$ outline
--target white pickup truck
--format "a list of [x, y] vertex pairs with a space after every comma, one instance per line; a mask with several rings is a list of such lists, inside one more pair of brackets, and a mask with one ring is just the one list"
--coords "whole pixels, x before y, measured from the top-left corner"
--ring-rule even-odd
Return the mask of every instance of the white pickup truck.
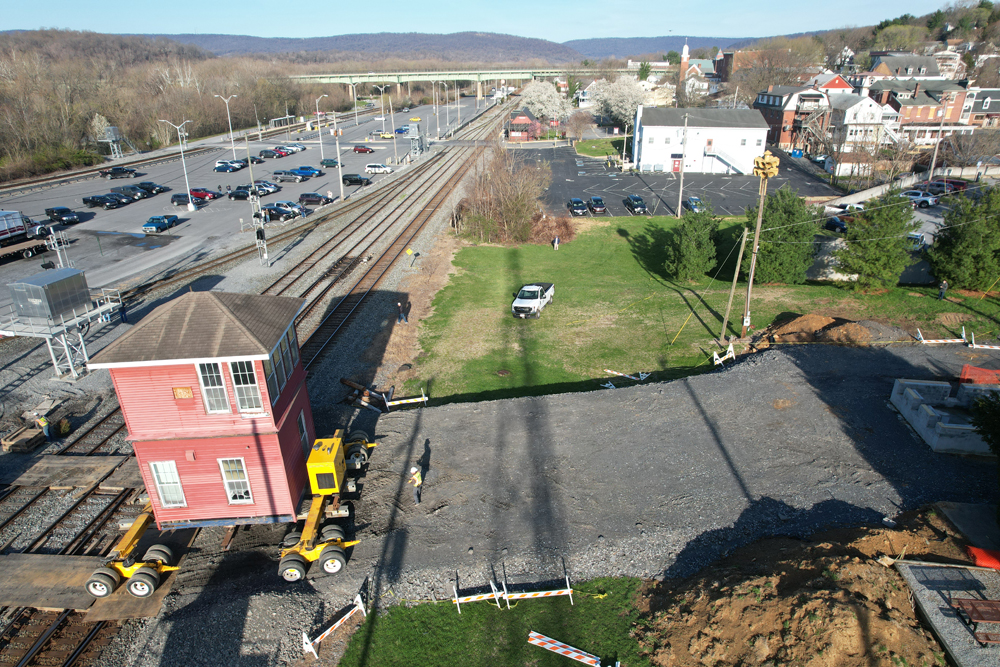
[[550, 283], [534, 283], [523, 286], [515, 296], [511, 309], [514, 318], [539, 318], [544, 307], [553, 301], [554, 293], [554, 285]]

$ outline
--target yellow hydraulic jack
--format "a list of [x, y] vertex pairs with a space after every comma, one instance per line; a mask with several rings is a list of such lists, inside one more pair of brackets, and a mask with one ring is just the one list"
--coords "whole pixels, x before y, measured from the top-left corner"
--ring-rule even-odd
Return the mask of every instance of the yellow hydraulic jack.
[[367, 461], [369, 448], [377, 446], [364, 431], [354, 431], [347, 438], [343, 438], [343, 429], [337, 429], [332, 438], [317, 439], [308, 457], [307, 468], [313, 498], [301, 532], [294, 530], [286, 535], [280, 552], [279, 573], [287, 582], [299, 581], [305, 578], [309, 563], [318, 561], [326, 574], [338, 574], [346, 564], [345, 548], [358, 544], [358, 540], [347, 541], [342, 527], [335, 524], [322, 525], [326, 515], [346, 516], [346, 507], [340, 506], [340, 493], [356, 491], [355, 478], [345, 479], [347, 468], [361, 469]]
[[151, 505], [147, 504], [142, 512], [109, 554], [102, 567], [95, 571], [85, 585], [88, 592], [96, 598], [108, 597], [125, 578], [128, 593], [136, 597], [143, 598], [150, 596], [159, 584], [163, 573], [180, 569], [173, 565], [174, 556], [170, 548], [164, 545], [156, 544], [150, 547], [140, 561], [136, 557], [136, 549], [140, 540], [147, 529], [155, 521]]

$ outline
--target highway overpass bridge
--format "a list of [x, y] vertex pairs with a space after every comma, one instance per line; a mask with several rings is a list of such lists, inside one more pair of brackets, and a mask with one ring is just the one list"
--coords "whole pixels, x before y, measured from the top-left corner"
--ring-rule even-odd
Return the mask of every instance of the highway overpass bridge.
[[408, 94], [410, 82], [472, 82], [476, 84], [477, 97], [482, 97], [484, 84], [499, 85], [499, 81], [505, 81], [507, 85], [519, 86], [526, 81], [564, 76], [568, 74], [579, 77], [596, 77], [605, 76], [611, 72], [618, 74], [635, 74], [634, 70], [624, 69], [568, 68], [508, 68], [506, 69], [495, 69], [435, 71], [379, 72], [300, 75], [290, 76], [292, 80], [303, 83], [336, 84], [350, 85], [353, 89], [354, 84], [395, 84], [398, 92], [402, 92], [402, 84], [406, 84]]

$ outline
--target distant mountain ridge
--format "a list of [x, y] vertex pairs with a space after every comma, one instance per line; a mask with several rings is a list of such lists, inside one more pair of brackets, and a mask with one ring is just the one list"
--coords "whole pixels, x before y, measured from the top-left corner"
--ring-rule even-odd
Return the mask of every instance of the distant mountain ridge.
[[483, 32], [463, 32], [454, 34], [391, 33], [356, 34], [309, 38], [262, 37], [215, 34], [145, 34], [141, 36], [152, 38], [163, 37], [180, 43], [194, 45], [219, 56], [308, 52], [340, 52], [385, 57], [422, 57], [465, 62], [524, 62], [539, 60], [554, 63], [578, 62], [582, 55], [570, 47], [546, 40]]
[[571, 48], [588, 58], [604, 59], [613, 57], [622, 58], [673, 50], [679, 53], [686, 42], [690, 49], [717, 46], [722, 49], [736, 43], [747, 43], [755, 41], [760, 38], [659, 36], [659, 37], [625, 38], [600, 38], [569, 40], [562, 45]]

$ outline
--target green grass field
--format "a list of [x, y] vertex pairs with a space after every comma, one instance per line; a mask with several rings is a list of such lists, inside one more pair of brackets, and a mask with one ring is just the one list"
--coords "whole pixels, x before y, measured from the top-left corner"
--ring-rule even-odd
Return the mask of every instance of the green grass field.
[[[547, 245], [465, 247], [456, 254], [457, 273], [435, 299], [433, 315], [421, 323], [420, 341], [423, 352], [413, 365], [418, 374], [405, 387], [411, 395], [423, 386], [435, 402], [465, 401], [596, 389], [610, 377], [605, 368], [632, 375], [640, 371], [654, 373], [654, 379], [676, 378], [710, 369], [736, 262], [735, 246], [743, 223], [724, 220], [719, 260], [728, 259], [714, 282], [708, 277], [696, 282], [678, 283], [664, 275], [664, 248], [675, 220], [667, 217], [628, 217], [596, 222], [571, 243], [563, 243], [557, 252]], [[828, 284], [754, 286], [752, 325], [759, 329], [793, 314], [816, 313], [855, 320], [872, 319], [898, 325], [914, 333], [918, 326], [926, 337], [957, 335], [963, 324], [981, 340], [1000, 334], [1000, 310], [995, 299], [949, 293], [952, 301], [937, 301], [935, 287], [901, 287], [870, 295], [855, 293], [850, 287]], [[522, 284], [536, 281], [555, 283], [555, 299], [538, 320], [515, 320], [509, 312], [513, 294]], [[739, 334], [746, 284], [738, 283], [727, 334]]]
[[613, 665], [617, 659], [633, 667], [650, 664], [639, 653], [639, 645], [630, 635], [639, 616], [633, 602], [640, 581], [636, 579], [599, 579], [574, 586], [574, 605], [565, 597], [519, 601], [508, 611], [504, 602], [501, 609], [487, 602], [465, 604], [460, 616], [453, 603], [422, 604], [409, 608], [395, 606], [383, 614], [370, 616], [354, 634], [340, 663], [340, 667], [410, 667], [422, 665], [466, 667], [479, 666], [499, 667], [529, 665], [560, 667], [574, 663], [566, 658], [527, 643], [529, 631], [535, 631], [600, 657], [603, 665]]
[[627, 137], [619, 137], [612, 138], [584, 140], [577, 142], [575, 146], [577, 153], [593, 157], [619, 156], [622, 154], [623, 142]]

